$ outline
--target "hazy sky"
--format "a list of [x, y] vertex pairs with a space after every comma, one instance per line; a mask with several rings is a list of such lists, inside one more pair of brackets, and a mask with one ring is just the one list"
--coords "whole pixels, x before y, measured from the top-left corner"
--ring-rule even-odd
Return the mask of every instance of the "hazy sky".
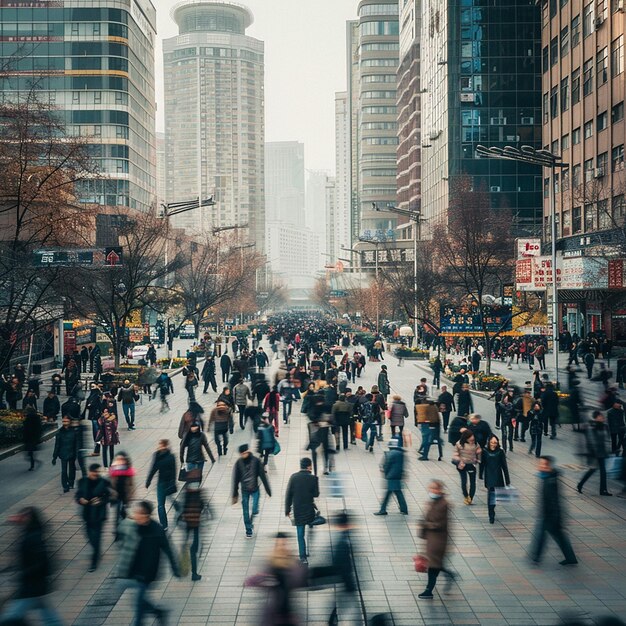
[[[308, 169], [334, 169], [334, 92], [346, 90], [346, 21], [355, 18], [358, 0], [237, 0], [241, 4], [248, 5], [256, 19], [246, 34], [265, 41], [266, 141], [299, 140], [305, 144], [305, 164]], [[170, 17], [170, 10], [180, 0], [153, 0], [157, 7], [159, 46], [156, 53], [157, 73], [158, 130], [163, 130], [163, 96], [161, 39], [177, 35], [177, 27]]]

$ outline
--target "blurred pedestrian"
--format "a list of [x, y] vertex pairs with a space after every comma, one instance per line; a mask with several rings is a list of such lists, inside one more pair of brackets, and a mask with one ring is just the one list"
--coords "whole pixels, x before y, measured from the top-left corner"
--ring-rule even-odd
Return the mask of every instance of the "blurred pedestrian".
[[613, 496], [608, 491], [607, 484], [606, 459], [610, 455], [611, 447], [608, 429], [605, 416], [599, 411], [594, 411], [592, 419], [586, 431], [589, 464], [592, 465], [582, 477], [577, 486], [578, 492], [582, 494], [583, 486], [598, 468], [600, 472], [600, 496]]
[[505, 454], [496, 435], [491, 435], [488, 441], [487, 446], [482, 452], [479, 473], [479, 477], [484, 480], [485, 487], [488, 491], [488, 513], [490, 525], [495, 522], [496, 496], [495, 490], [510, 485], [510, 478]]
[[[259, 478], [263, 484], [268, 497], [271, 497], [271, 488], [264, 467], [258, 458], [252, 454], [247, 444], [242, 444], [239, 448], [239, 458], [235, 464], [233, 470], [232, 503], [236, 504], [239, 497], [239, 489], [241, 485], [241, 499], [244, 524], [247, 538], [252, 538], [254, 527], [254, 518], [259, 512], [259, 501], [260, 495]], [[252, 500], [252, 510], [250, 513], [250, 500]]]
[[207, 357], [204, 363], [201, 374], [204, 383], [203, 390], [203, 394], [206, 394], [209, 386], [210, 385], [214, 393], [217, 392], [216, 369], [215, 361], [213, 357]]
[[[462, 433], [458, 442], [455, 446], [452, 462], [456, 467], [459, 473], [461, 482], [461, 486], [465, 504], [470, 505], [472, 504], [476, 489], [476, 482], [477, 466], [481, 456], [482, 448], [477, 444], [473, 431], [467, 430]], [[467, 486], [468, 477], [469, 479], [469, 492]]]
[[190, 430], [181, 441], [180, 450], [180, 458], [181, 464], [186, 463], [186, 470], [198, 469], [202, 472], [206, 460], [204, 456], [203, 449], [206, 451], [212, 463], [215, 463], [215, 458], [209, 446], [208, 440], [205, 433], [201, 431], [200, 424], [197, 420], [191, 424]]
[[[276, 444], [274, 428], [270, 421], [269, 415], [263, 415], [257, 431], [258, 447], [259, 453], [263, 461], [263, 467], [267, 466], [270, 454], [273, 454]], [[258, 407], [255, 408], [260, 411]]]
[[112, 462], [114, 455], [114, 447], [120, 443], [118, 428], [118, 422], [116, 414], [104, 408], [98, 422], [99, 427], [96, 437], [96, 443], [100, 443], [102, 450], [102, 454], [103, 464], [105, 468]]
[[51, 591], [50, 579], [52, 572], [52, 567], [46, 539], [43, 520], [40, 511], [33, 507], [26, 507], [8, 520], [22, 527], [18, 547], [18, 553], [15, 560], [19, 574], [19, 584], [13, 598], [8, 601], [0, 615], [0, 624], [25, 624], [28, 613], [38, 611], [41, 619], [41, 623], [47, 626], [61, 626], [63, 622], [56, 610], [48, 604], [44, 597]]
[[62, 418], [62, 425], [55, 435], [55, 441], [53, 453], [52, 464], [56, 465], [57, 458], [61, 460], [61, 482], [64, 493], [67, 493], [70, 489], [74, 487], [76, 472], [75, 462], [79, 454], [79, 449], [77, 445], [76, 431], [71, 428], [71, 421], [68, 415]]
[[33, 407], [27, 407], [24, 414], [22, 433], [24, 447], [29, 463], [29, 471], [34, 471], [36, 463], [39, 464], [42, 462], [35, 458], [35, 453], [39, 446], [43, 432], [43, 428], [40, 416]]
[[212, 423], [214, 430], [214, 440], [217, 447], [218, 457], [225, 456], [228, 448], [230, 423], [232, 418], [231, 407], [225, 403], [218, 401], [217, 405], [211, 411], [208, 424], [210, 429]]
[[[196, 582], [201, 580], [202, 576], [198, 574], [198, 559], [200, 528], [202, 516], [207, 504], [203, 496], [201, 488], [201, 473], [198, 469], [188, 472], [183, 493], [184, 498], [180, 516], [180, 520], [185, 524], [185, 539], [183, 549], [184, 551], [189, 544], [189, 550], [191, 569], [191, 577], [192, 581]], [[190, 534], [192, 538], [191, 543], [189, 543]]]
[[158, 474], [157, 481], [157, 511], [160, 523], [164, 531], [168, 531], [168, 520], [165, 505], [167, 496], [172, 496], [177, 492], [176, 481], [177, 477], [176, 470], [176, 461], [170, 447], [170, 443], [168, 439], [160, 439], [157, 445], [157, 449], [153, 456], [150, 470], [146, 479], [145, 487], [148, 489], [155, 474]]
[[114, 532], [117, 542], [119, 523], [127, 517], [127, 508], [133, 496], [134, 490], [134, 477], [136, 473], [129, 456], [123, 452], [118, 452], [112, 462], [109, 473], [112, 488], [116, 495], [114, 500], [115, 510], [115, 528]]
[[43, 414], [45, 418], [48, 423], [56, 423], [58, 419], [59, 411], [60, 413], [60, 403], [59, 399], [53, 390], [51, 389], [48, 393], [46, 397], [43, 402]]
[[454, 573], [445, 567], [445, 562], [449, 538], [449, 506], [444, 491], [444, 484], [438, 480], [432, 480], [428, 487], [429, 500], [423, 520], [418, 524], [418, 532], [421, 539], [425, 540], [425, 555], [428, 562], [428, 580], [425, 590], [417, 597], [421, 599], [432, 599], [434, 589], [439, 575], [442, 571], [448, 576], [448, 587], [455, 578]]
[[543, 456], [539, 458], [537, 467], [539, 476], [540, 484], [538, 496], [538, 513], [533, 542], [531, 546], [530, 555], [531, 560], [536, 563], [540, 562], [545, 542], [546, 533], [550, 534], [556, 542], [563, 553], [565, 559], [559, 563], [563, 565], [574, 565], [578, 562], [568, 538], [564, 531], [565, 517], [560, 496], [559, 473], [555, 466], [553, 457]]
[[387, 506], [392, 495], [396, 496], [401, 513], [408, 516], [408, 510], [407, 503], [402, 491], [402, 483], [404, 475], [404, 451], [400, 444], [402, 441], [392, 437], [388, 443], [389, 450], [385, 452], [383, 461], [381, 465], [381, 470], [387, 483], [386, 493], [379, 510], [373, 514], [381, 517], [387, 515]]

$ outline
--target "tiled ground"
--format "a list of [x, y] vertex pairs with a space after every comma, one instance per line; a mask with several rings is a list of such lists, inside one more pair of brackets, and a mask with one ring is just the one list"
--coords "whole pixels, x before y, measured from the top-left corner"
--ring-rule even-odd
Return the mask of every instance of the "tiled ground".
[[[347, 507], [355, 514], [358, 523], [353, 537], [362, 594], [368, 615], [392, 611], [397, 625], [480, 624], [554, 624], [565, 612], [587, 618], [605, 614], [626, 615], [626, 589], [623, 583], [623, 564], [626, 553], [626, 499], [597, 497], [597, 478], [592, 478], [582, 498], [574, 491], [580, 461], [570, 453], [574, 437], [564, 425], [556, 441], [544, 441], [546, 453], [554, 454], [564, 466], [564, 491], [570, 516], [569, 532], [581, 565], [565, 570], [558, 565], [561, 555], [550, 542], [541, 568], [530, 567], [525, 557], [534, 522], [536, 478], [533, 460], [518, 445], [509, 457], [513, 483], [523, 495], [518, 505], [498, 506], [496, 525], [487, 524], [486, 495], [480, 485], [474, 507], [464, 507], [448, 445], [442, 462], [417, 463], [415, 447], [420, 438], [413, 428], [414, 448], [409, 451], [406, 494], [410, 515], [402, 517], [391, 503], [388, 518], [373, 517], [383, 486], [378, 466], [385, 446], [378, 443], [374, 455], [366, 453], [361, 444], [337, 455], [337, 470], [344, 478]], [[306, 442], [305, 422], [296, 407], [291, 426], [280, 429], [282, 452], [272, 460], [270, 475], [274, 498], [263, 497], [254, 540], [245, 540], [240, 507], [229, 504], [233, 455], [215, 465], [205, 483], [217, 519], [203, 531], [201, 549], [201, 583], [172, 579], [167, 570], [152, 592], [172, 609], [172, 623], [230, 625], [256, 624], [264, 598], [264, 593], [241, 586], [246, 576], [261, 570], [276, 530], [284, 530], [295, 535], [283, 512], [283, 495], [289, 475], [296, 470]], [[62, 495], [58, 477], [59, 467], [50, 466], [50, 446], [41, 449], [47, 463], [31, 476], [21, 458], [0, 462], [4, 491], [15, 494], [4, 503], [5, 515], [27, 503], [40, 505], [49, 519], [59, 572], [54, 600], [68, 623], [119, 626], [131, 623], [133, 593], [124, 593], [119, 603], [117, 582], [109, 577], [116, 559], [110, 528], [106, 529], [105, 556], [101, 568], [95, 574], [87, 574], [88, 552], [77, 511], [69, 495]], [[415, 530], [425, 499], [425, 487], [433, 475], [446, 481], [454, 506], [453, 542], [449, 561], [461, 578], [446, 595], [441, 584], [434, 601], [418, 601], [426, 576], [414, 573], [411, 556], [421, 549]], [[177, 378], [172, 413], [160, 416], [157, 403], [146, 402], [138, 409], [138, 429], [133, 432], [121, 431], [122, 445], [132, 456], [139, 475], [138, 497], [155, 498], [154, 489], [146, 493], [142, 486], [155, 442], [164, 435], [177, 442], [176, 429], [186, 398]], [[298, 603], [303, 623], [325, 625], [335, 596], [331, 591], [299, 592]], [[408, 361], [401, 369], [392, 357], [387, 357], [393, 390], [410, 399], [423, 370]], [[325, 562], [332, 537], [327, 525], [316, 529], [311, 544], [311, 565]], [[14, 530], [3, 524], [0, 528], [0, 569], [10, 562]], [[342, 507], [341, 499], [328, 497], [328, 478], [321, 477], [323, 492], [318, 504], [325, 516]], [[492, 423], [492, 404], [477, 397], [476, 408]], [[363, 384], [372, 385], [379, 370], [377, 364], [368, 364]], [[235, 433], [230, 450], [250, 438], [248, 433]], [[207, 409], [215, 398], [212, 394], [201, 398]], [[180, 547], [182, 534], [175, 530], [172, 540]], [[7, 578], [3, 575], [3, 592], [11, 590]]]

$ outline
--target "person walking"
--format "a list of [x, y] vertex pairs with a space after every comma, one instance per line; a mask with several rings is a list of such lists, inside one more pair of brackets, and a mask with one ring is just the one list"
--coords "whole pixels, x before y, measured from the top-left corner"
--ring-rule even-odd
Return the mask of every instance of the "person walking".
[[541, 394], [540, 399], [543, 412], [544, 426], [544, 436], [548, 436], [548, 428], [550, 425], [550, 439], [556, 439], [556, 426], [558, 422], [559, 406], [559, 398], [551, 382], [547, 382], [543, 391]]
[[378, 389], [380, 393], [383, 397], [386, 404], [387, 398], [390, 392], [390, 385], [388, 375], [387, 366], [383, 364], [377, 378], [377, 383]]
[[196, 402], [195, 391], [198, 385], [198, 380], [195, 373], [192, 369], [189, 369], [185, 379], [185, 389], [188, 394], [188, 403]]
[[605, 416], [599, 411], [594, 411], [591, 422], [586, 430], [589, 463], [595, 465], [589, 468], [577, 485], [578, 492], [582, 494], [583, 486], [598, 468], [600, 472], [600, 496], [613, 496], [608, 492], [607, 483], [606, 460], [610, 453], [610, 443], [608, 430]]
[[206, 460], [204, 456], [203, 449], [206, 451], [212, 463], [215, 463], [215, 458], [209, 446], [208, 440], [205, 433], [201, 431], [200, 422], [194, 421], [191, 425], [189, 432], [183, 437], [180, 447], [180, 463], [186, 463], [186, 470], [198, 469], [202, 472]]
[[52, 389], [48, 393], [46, 397], [43, 402], [43, 414], [45, 418], [48, 423], [57, 423], [59, 413], [61, 408], [59, 399]]
[[280, 401], [280, 394], [277, 389], [275, 384], [265, 396], [263, 400], [263, 410], [269, 414], [270, 420], [274, 425], [276, 438], [279, 436], [279, 423]]
[[170, 563], [173, 574], [176, 578], [180, 577], [178, 565], [166, 535], [161, 526], [151, 518], [153, 507], [152, 503], [144, 500], [137, 503], [133, 512], [133, 519], [126, 519], [120, 526], [120, 534], [123, 540], [117, 568], [117, 577], [128, 581], [129, 585], [137, 589], [137, 594], [135, 602], [135, 625], [141, 626], [145, 614], [154, 614], [160, 622], [164, 624], [167, 613], [165, 609], [153, 604], [148, 597], [150, 585], [157, 579], [159, 571], [161, 552], [166, 555]]
[[541, 455], [543, 430], [544, 430], [544, 420], [542, 407], [540, 402], [536, 401], [527, 415], [528, 427], [528, 431], [531, 437], [531, 441], [528, 453], [532, 455], [533, 451], [538, 459]]
[[77, 446], [76, 432], [71, 427], [71, 421], [68, 415], [62, 418], [62, 425], [55, 435], [55, 442], [52, 460], [52, 465], [56, 465], [57, 459], [61, 459], [61, 482], [64, 493], [67, 493], [70, 489], [74, 487], [76, 472], [75, 462], [79, 453]]
[[45, 598], [51, 591], [50, 579], [52, 574], [52, 568], [42, 515], [37, 508], [28, 506], [24, 508], [17, 514], [9, 518], [9, 521], [19, 526], [21, 530], [15, 562], [19, 573], [19, 580], [17, 588], [13, 596], [6, 604], [0, 615], [0, 624], [26, 624], [31, 622], [26, 621], [28, 614], [34, 611], [39, 612], [41, 623], [47, 626], [62, 626], [63, 622], [56, 609], [49, 605]]
[[315, 498], [320, 497], [318, 476], [312, 475], [312, 462], [310, 458], [305, 457], [300, 460], [300, 471], [295, 473], [290, 477], [285, 496], [285, 515], [296, 525], [300, 562], [308, 565], [308, 557], [305, 533], [306, 527], [314, 521], [317, 513]]
[[379, 511], [375, 512], [374, 515], [381, 516], [387, 516], [387, 506], [392, 495], [396, 496], [401, 513], [408, 516], [408, 507], [402, 491], [402, 482], [404, 475], [404, 451], [397, 439], [392, 437], [388, 443], [388, 451], [385, 452], [383, 461], [381, 465], [381, 470], [387, 483], [387, 489]]
[[[342, 441], [344, 450], [348, 450], [348, 438], [353, 409], [353, 404], [346, 401], [346, 396], [342, 394], [339, 398], [333, 405], [331, 414], [333, 423], [337, 433], [337, 450], [339, 449], [339, 445]], [[339, 435], [341, 432], [341, 440], [340, 442]]]
[[[458, 442], [455, 446], [452, 462], [456, 467], [460, 475], [462, 492], [464, 497], [464, 501], [467, 506], [472, 504], [476, 489], [476, 480], [477, 466], [481, 456], [482, 449], [477, 443], [473, 432], [468, 429], [462, 433]], [[467, 485], [468, 477], [470, 485], [468, 492]]]
[[428, 487], [429, 498], [423, 520], [418, 524], [418, 533], [421, 539], [425, 541], [425, 555], [428, 562], [428, 580], [425, 590], [417, 597], [421, 599], [432, 599], [438, 576], [442, 571], [448, 578], [448, 587], [455, 578], [454, 573], [445, 567], [445, 562], [449, 540], [449, 506], [444, 491], [444, 483], [438, 480], [432, 480]]
[[158, 389], [160, 396], [161, 404], [160, 413], [168, 412], [170, 408], [168, 401], [168, 396], [174, 393], [172, 380], [166, 372], [161, 372], [155, 382], [155, 388], [153, 397], [155, 397]]
[[[201, 372], [201, 377], [204, 383], [203, 390], [203, 394], [207, 394], [209, 385], [210, 385], [214, 393], [217, 392], [216, 369], [214, 357], [211, 356], [206, 358]], [[224, 381], [228, 383], [228, 380]]]
[[245, 411], [249, 401], [252, 401], [252, 396], [248, 385], [241, 379], [235, 386], [233, 390], [233, 398], [238, 411], [240, 428], [244, 431], [246, 423], [245, 416]]
[[82, 507], [82, 513], [87, 537], [92, 549], [92, 554], [89, 572], [93, 572], [97, 569], [100, 559], [100, 550], [103, 526], [107, 516], [107, 507], [110, 495], [110, 483], [100, 475], [100, 464], [94, 463], [89, 466], [87, 476], [79, 480], [74, 500]]
[[36, 459], [35, 454], [39, 446], [43, 432], [43, 428], [40, 416], [33, 407], [27, 407], [24, 413], [24, 417], [22, 431], [22, 436], [24, 448], [29, 462], [29, 471], [34, 471], [36, 463], [41, 464], [40, 460]]
[[[191, 565], [191, 580], [194, 582], [200, 581], [202, 577], [198, 572], [198, 554], [200, 542], [200, 528], [203, 511], [208, 507], [208, 503], [204, 499], [201, 487], [201, 472], [196, 469], [187, 474], [185, 486], [183, 491], [184, 497], [181, 511], [179, 521], [185, 523], [185, 546], [189, 545], [190, 563]], [[189, 540], [190, 534], [192, 538], [190, 545]]]
[[[259, 479], [260, 479], [268, 496], [271, 497], [271, 488], [263, 464], [249, 449], [247, 443], [238, 447], [240, 457], [235, 464], [233, 470], [232, 505], [236, 504], [239, 498], [239, 490], [241, 486], [241, 501], [246, 538], [252, 538], [254, 527], [254, 518], [259, 512], [259, 500], [260, 496]], [[252, 500], [252, 510], [250, 513], [250, 500]]]
[[136, 403], [139, 399], [135, 386], [131, 384], [129, 379], [125, 379], [118, 393], [117, 400], [122, 403], [122, 409], [127, 424], [128, 430], [135, 430], [135, 413]]
[[555, 466], [554, 459], [549, 456], [543, 456], [539, 458], [537, 468], [539, 476], [539, 491], [537, 500], [538, 504], [537, 520], [533, 539], [530, 550], [530, 558], [535, 563], [540, 563], [547, 533], [554, 539], [566, 558], [559, 563], [564, 566], [577, 564], [578, 562], [570, 542], [564, 531], [565, 517], [560, 495], [560, 486], [559, 473]]
[[116, 542], [119, 537], [118, 533], [119, 523], [127, 517], [127, 508], [133, 496], [134, 490], [134, 476], [137, 474], [129, 456], [123, 452], [118, 452], [112, 462], [109, 472], [111, 486], [116, 495], [114, 504], [115, 506], [115, 528], [114, 533]]
[[440, 389], [441, 372], [443, 371], [443, 364], [440, 357], [436, 356], [434, 361], [432, 365], [433, 373], [433, 387]]
[[225, 456], [227, 453], [229, 437], [230, 422], [232, 418], [231, 409], [226, 403], [218, 402], [211, 412], [209, 417], [208, 428], [213, 424], [214, 431], [214, 440], [216, 444], [218, 453], [218, 457]]
[[101, 444], [103, 464], [105, 468], [113, 461], [114, 449], [120, 442], [118, 430], [118, 420], [116, 414], [104, 408], [98, 422], [98, 431], [96, 437], [96, 443]]
[[484, 480], [485, 487], [488, 491], [488, 513], [490, 525], [495, 523], [496, 497], [495, 489], [504, 487], [510, 485], [510, 479], [506, 457], [504, 450], [500, 447], [500, 441], [496, 435], [491, 435], [487, 443], [487, 447], [482, 451], [479, 473], [479, 478]]
[[442, 417], [444, 433], [448, 433], [448, 428], [451, 412], [456, 409], [453, 396], [447, 389], [447, 385], [441, 385], [441, 392], [437, 398], [436, 403], [439, 411]]
[[267, 466], [270, 454], [273, 454], [276, 447], [276, 440], [273, 426], [272, 425], [269, 416], [263, 415], [257, 431], [258, 447], [259, 453], [263, 460], [263, 467]]
[[228, 383], [230, 377], [230, 373], [232, 368], [232, 361], [227, 348], [226, 349], [220, 359], [220, 366], [222, 374], [222, 383]]
[[625, 437], [626, 437], [626, 424], [624, 410], [624, 406], [620, 401], [616, 401], [607, 412], [607, 420], [611, 441], [611, 452], [614, 454], [618, 454], [621, 449], [623, 449]]
[[467, 416], [474, 412], [473, 402], [470, 390], [469, 383], [463, 383], [456, 399], [457, 415], [462, 416]]
[[259, 347], [256, 356], [256, 365], [259, 372], [263, 372], [265, 368], [269, 366], [270, 362], [268, 356], [264, 351], [262, 347]]
[[402, 400], [400, 395], [392, 395], [392, 402], [390, 406], [389, 419], [392, 437], [397, 437], [402, 445], [402, 440], [405, 421], [408, 416], [408, 409], [406, 405]]
[[507, 450], [507, 444], [509, 449], [513, 452], [513, 445], [515, 426], [514, 427], [515, 409], [511, 397], [508, 393], [504, 393], [500, 405], [500, 411], [503, 447], [505, 453]]
[[176, 485], [177, 474], [176, 473], [176, 462], [175, 457], [170, 448], [170, 443], [168, 439], [161, 439], [158, 443], [156, 451], [153, 456], [151, 466], [145, 484], [146, 489], [148, 489], [155, 475], [157, 475], [157, 512], [161, 526], [165, 532], [168, 530], [168, 520], [165, 505], [167, 497], [175, 494], [177, 490]]

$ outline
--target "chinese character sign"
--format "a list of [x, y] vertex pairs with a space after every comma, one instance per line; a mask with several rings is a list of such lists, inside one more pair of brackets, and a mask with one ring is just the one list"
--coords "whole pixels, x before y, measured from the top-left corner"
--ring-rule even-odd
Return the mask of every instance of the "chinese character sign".
[[[477, 306], [471, 308], [448, 305], [440, 305], [440, 325], [442, 333], [450, 335], [482, 335], [483, 327], [481, 315]], [[490, 306], [484, 307], [486, 328], [489, 333], [505, 332], [512, 330], [512, 312], [510, 306]]]

